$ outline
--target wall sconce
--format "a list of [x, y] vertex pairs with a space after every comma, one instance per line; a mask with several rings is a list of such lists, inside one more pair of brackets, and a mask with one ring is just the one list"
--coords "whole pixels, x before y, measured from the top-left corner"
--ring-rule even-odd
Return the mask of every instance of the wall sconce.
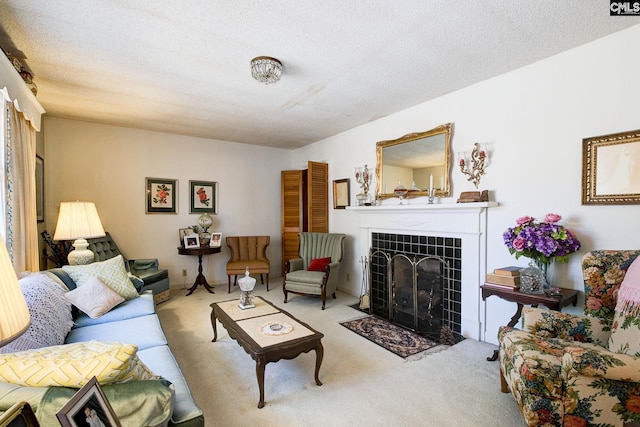
[[363, 167], [355, 167], [355, 177], [356, 181], [360, 186], [362, 190], [356, 197], [359, 206], [365, 205], [370, 202], [369, 197], [369, 193], [370, 179], [371, 177], [368, 168], [368, 164]]
[[467, 153], [459, 153], [459, 163], [461, 172], [468, 176], [467, 180], [470, 181], [478, 188], [481, 176], [485, 174], [485, 162], [488, 158], [484, 145], [481, 147], [479, 143], [475, 143], [471, 155], [470, 162], [467, 158]]

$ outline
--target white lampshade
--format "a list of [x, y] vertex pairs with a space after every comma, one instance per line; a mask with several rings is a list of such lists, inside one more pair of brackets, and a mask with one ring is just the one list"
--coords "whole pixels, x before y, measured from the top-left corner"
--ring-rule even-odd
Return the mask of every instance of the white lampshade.
[[30, 325], [30, 318], [29, 311], [19, 285], [17, 277], [4, 243], [0, 242], [0, 347], [5, 345], [21, 335], [27, 330]]
[[86, 264], [94, 261], [94, 254], [88, 249], [88, 242], [84, 239], [106, 236], [94, 203], [77, 201], [75, 202], [62, 202], [60, 205], [58, 220], [54, 236], [54, 240], [75, 240], [73, 244], [75, 250], [68, 255], [70, 265]]

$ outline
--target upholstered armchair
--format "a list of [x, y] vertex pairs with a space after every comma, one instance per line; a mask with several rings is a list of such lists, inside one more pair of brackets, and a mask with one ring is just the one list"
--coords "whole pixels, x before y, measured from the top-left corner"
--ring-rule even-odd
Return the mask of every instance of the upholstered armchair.
[[535, 308], [523, 309], [523, 330], [503, 326], [499, 331], [501, 388], [503, 392], [512, 391], [528, 426], [640, 426], [640, 304], [640, 259], [634, 263], [640, 250], [598, 250], [586, 254], [582, 260], [585, 294], [585, 315], [574, 315]]
[[300, 243], [299, 250], [299, 258], [287, 260], [287, 272], [283, 281], [284, 303], [287, 303], [288, 293], [304, 295], [320, 295], [322, 300], [322, 310], [325, 310], [326, 295], [330, 294], [334, 299], [339, 275], [340, 264], [343, 256], [345, 235], [336, 233], [301, 232], [299, 236]]
[[269, 292], [269, 284], [270, 262], [266, 254], [266, 250], [270, 243], [270, 236], [226, 236], [226, 244], [230, 251], [230, 256], [226, 266], [226, 270], [228, 277], [228, 293], [230, 293], [231, 287], [231, 275], [234, 275], [234, 286], [237, 286], [237, 275], [244, 275], [248, 266], [250, 273], [260, 274], [261, 283], [264, 284], [263, 274], [266, 274], [266, 287]]

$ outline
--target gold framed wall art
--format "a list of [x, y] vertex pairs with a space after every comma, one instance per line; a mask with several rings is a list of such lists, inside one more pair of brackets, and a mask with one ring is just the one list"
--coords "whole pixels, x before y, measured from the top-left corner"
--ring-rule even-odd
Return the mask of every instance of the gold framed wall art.
[[583, 141], [582, 205], [591, 205], [640, 204], [640, 130], [631, 131], [582, 139]]

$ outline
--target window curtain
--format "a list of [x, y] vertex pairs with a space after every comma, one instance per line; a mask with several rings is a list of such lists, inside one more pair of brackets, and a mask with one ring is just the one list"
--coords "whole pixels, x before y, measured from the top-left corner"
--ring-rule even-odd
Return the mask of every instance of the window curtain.
[[36, 203], [35, 176], [36, 131], [22, 113], [16, 109], [13, 102], [5, 102], [5, 141], [4, 152], [5, 164], [4, 197], [5, 242], [16, 272], [39, 270], [39, 263]]

